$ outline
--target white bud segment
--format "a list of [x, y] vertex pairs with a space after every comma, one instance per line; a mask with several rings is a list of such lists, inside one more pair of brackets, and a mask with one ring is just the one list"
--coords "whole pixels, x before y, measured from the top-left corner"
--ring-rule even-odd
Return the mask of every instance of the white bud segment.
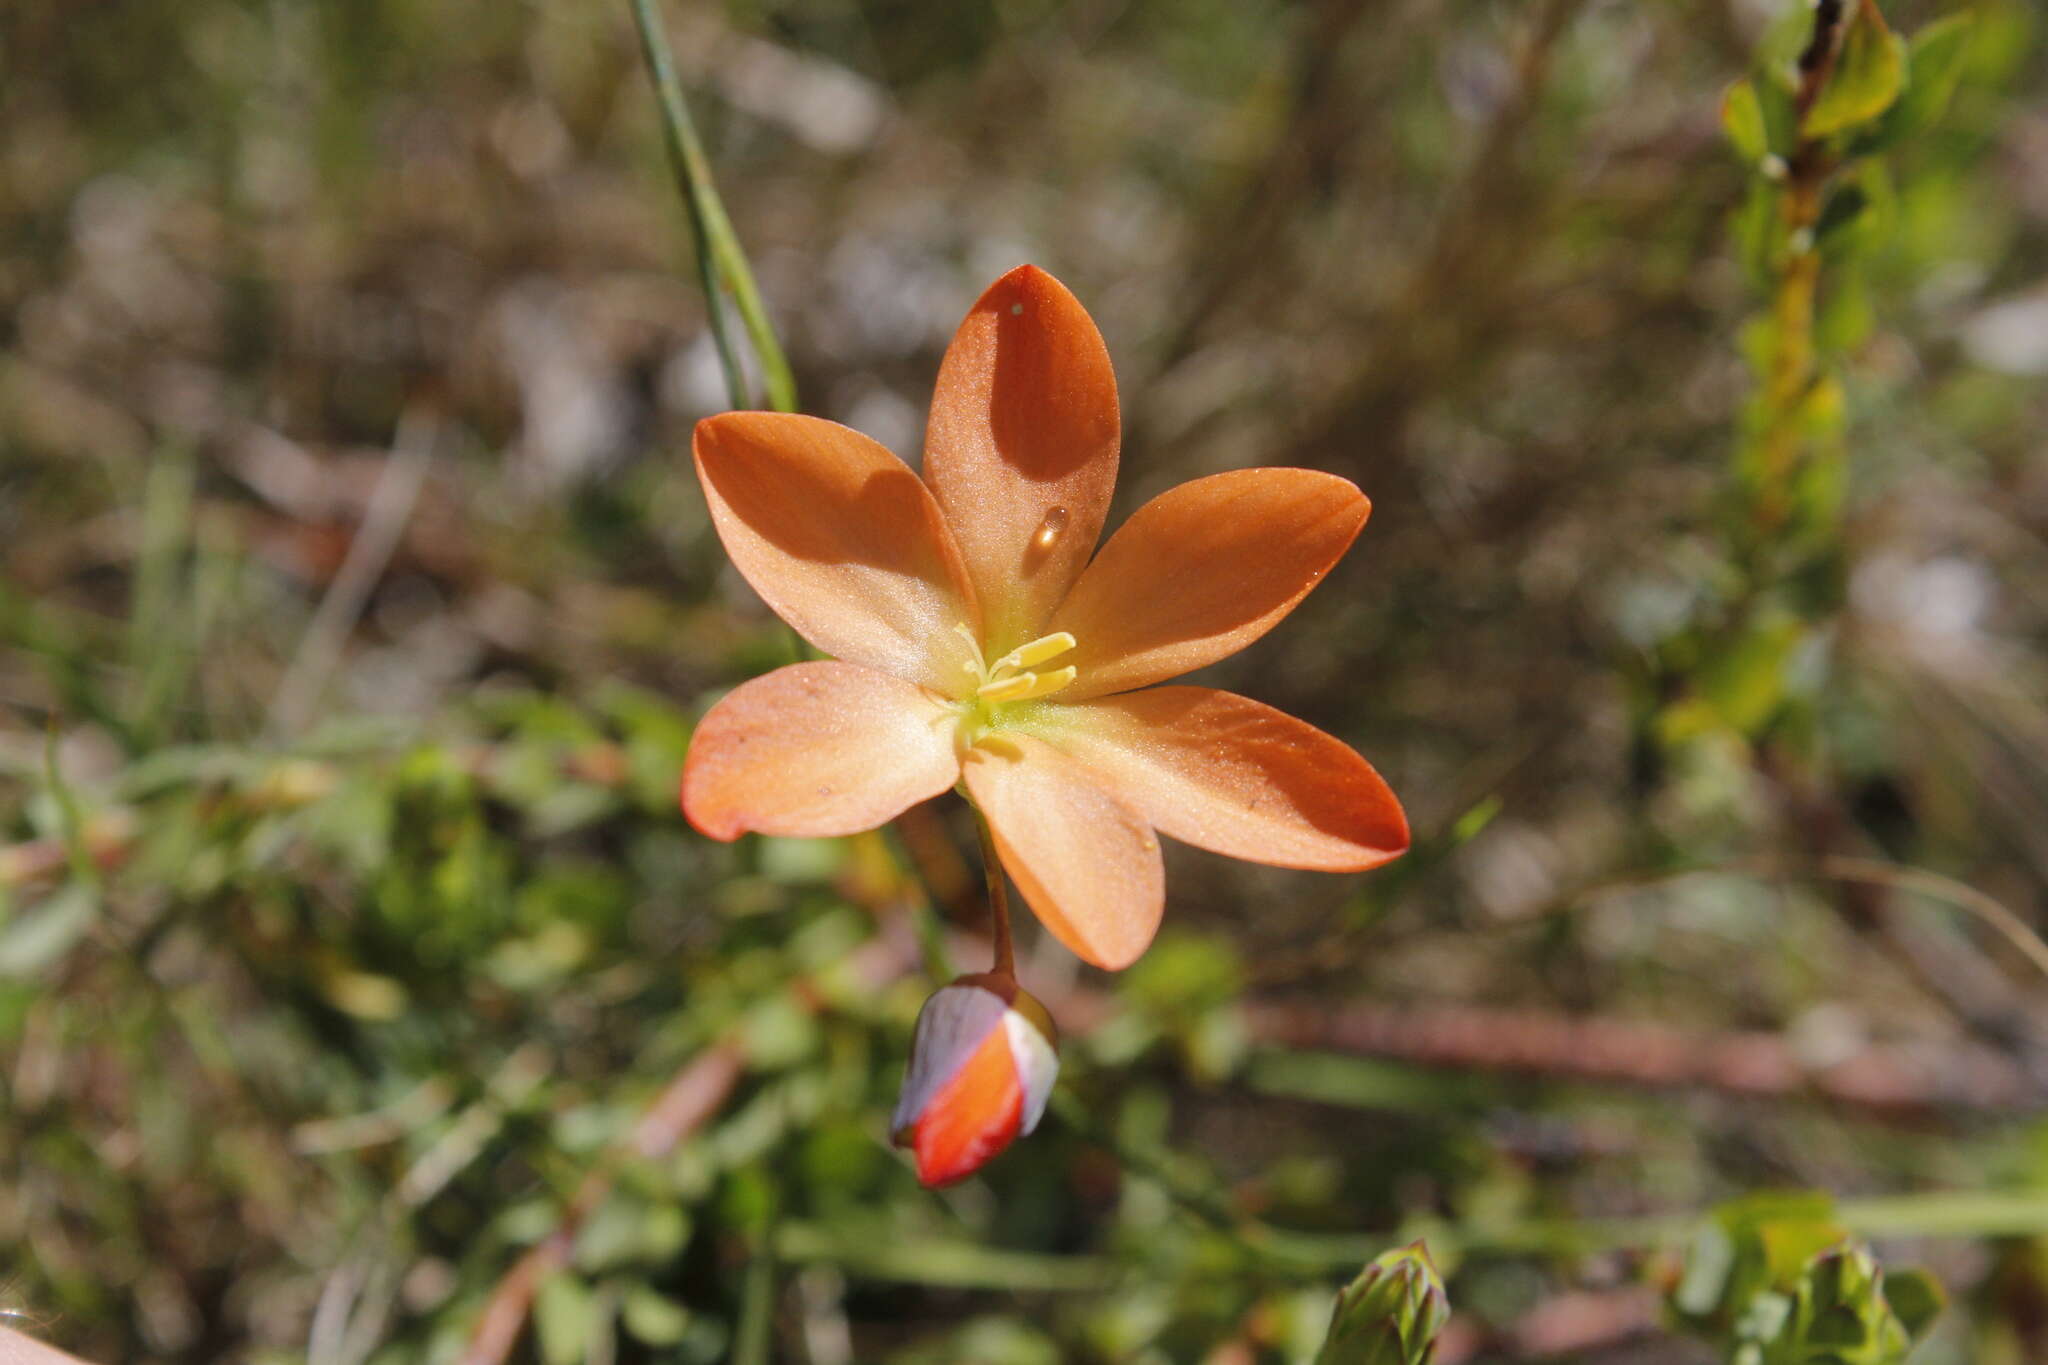
[[1058, 1057], [1052, 1042], [1033, 1022], [1014, 1009], [1004, 1014], [1004, 1023], [1023, 1089], [1023, 1107], [1018, 1136], [1030, 1135], [1042, 1119], [1057, 1077]]

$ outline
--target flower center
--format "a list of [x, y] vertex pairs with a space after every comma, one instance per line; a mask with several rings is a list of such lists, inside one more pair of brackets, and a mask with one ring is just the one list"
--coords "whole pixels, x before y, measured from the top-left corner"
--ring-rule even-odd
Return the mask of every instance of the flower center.
[[962, 666], [978, 680], [974, 696], [984, 703], [1000, 704], [1044, 697], [1073, 684], [1078, 672], [1072, 665], [1039, 673], [1036, 667], [1072, 650], [1077, 642], [1073, 634], [1061, 632], [1035, 639], [988, 664], [975, 634], [963, 623], [955, 628], [967, 640], [973, 657]]

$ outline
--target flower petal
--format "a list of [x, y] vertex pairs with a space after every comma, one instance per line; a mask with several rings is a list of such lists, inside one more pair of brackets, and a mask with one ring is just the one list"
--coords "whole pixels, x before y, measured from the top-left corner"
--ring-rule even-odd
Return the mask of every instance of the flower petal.
[[1045, 927], [1077, 956], [1097, 966], [1116, 971], [1134, 962], [1154, 938], [1163, 908], [1163, 868], [1156, 835], [1137, 812], [1057, 749], [1034, 737], [1006, 734], [969, 751], [962, 770], [970, 795], [988, 819], [1003, 865]]
[[1107, 349], [1088, 314], [1066, 288], [1041, 269], [1019, 266], [992, 284], [962, 322], [941, 364], [927, 429], [924, 471], [962, 550], [983, 610], [991, 659], [1040, 635], [1040, 627], [1079, 575], [1100, 534], [1112, 494], [1118, 461], [1120, 409]]
[[1001, 1031], [1008, 1006], [1003, 997], [984, 985], [957, 979], [928, 998], [917, 1018], [905, 1077], [891, 1122], [891, 1132], [899, 1137], [912, 1129], [942, 1087], [951, 1081], [993, 1032]]
[[919, 1182], [928, 1188], [939, 1188], [969, 1177], [1005, 1148], [1021, 1131], [1026, 1095], [1007, 1031], [999, 1022], [931, 1098], [910, 1129], [909, 1140], [915, 1154]]
[[963, 563], [929, 490], [904, 463], [880, 444], [848, 428], [815, 417], [738, 411], [699, 422], [693, 442], [696, 464], [717, 531], [735, 565], [773, 610], [820, 650], [952, 693], [963, 686], [966, 646], [954, 626], [979, 623]]
[[1079, 644], [1060, 661], [1078, 669], [1078, 679], [1060, 698], [1074, 701], [1145, 686], [1214, 662], [1257, 639], [1289, 612], [1347, 550], [1367, 520], [1371, 505], [1351, 482], [1330, 474], [1298, 469], [1267, 468], [1227, 472], [1178, 485], [1138, 509], [1096, 556], [1045, 629], [1071, 632]]
[[686, 818], [701, 832], [727, 842], [748, 831], [784, 836], [821, 837], [844, 835], [876, 827], [912, 805], [943, 792], [959, 779], [960, 766], [955, 747], [956, 717], [953, 710], [914, 683], [853, 664], [823, 661], [789, 665], [744, 684], [719, 701], [697, 725], [684, 766], [681, 797]]
[[1367, 761], [1335, 737], [1262, 703], [1219, 690], [1170, 685], [1069, 706], [1048, 706], [1034, 727], [1098, 775], [1163, 834], [1229, 856], [1270, 865], [1340, 872], [1367, 870], [1389, 861], [1409, 847], [1409, 829], [1398, 799]]

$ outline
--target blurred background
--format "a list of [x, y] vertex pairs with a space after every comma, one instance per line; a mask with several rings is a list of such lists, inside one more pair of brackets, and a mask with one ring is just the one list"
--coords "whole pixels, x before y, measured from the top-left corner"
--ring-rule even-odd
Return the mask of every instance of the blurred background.
[[[905, 821], [898, 841], [709, 843], [674, 808], [691, 721], [729, 687], [787, 658], [786, 635], [723, 558], [686, 457], [691, 423], [727, 404], [628, 6], [392, 0], [14, 0], [0, 32], [0, 1311], [67, 1349], [114, 1361], [1308, 1361], [1337, 1284], [1380, 1247], [1428, 1235], [1457, 1311], [1440, 1360], [1708, 1361], [1659, 1303], [1695, 1214], [1755, 1189], [1824, 1190], [1888, 1262], [1929, 1265], [1952, 1299], [1920, 1362], [2048, 1360], [2048, 991], [2024, 944], [2048, 891], [2048, 73], [2029, 0], [1977, 0], [1959, 88], [1940, 126], [1888, 153], [1878, 229], [1823, 282], [1822, 351], [1840, 383], [1839, 507], [1763, 573], [1735, 467], [1756, 389], [1744, 327], [1769, 298], [1732, 225], [1755, 179], [1721, 133], [1722, 90], [1808, 20], [1777, 0], [1171, 0], [771, 0], [667, 7], [680, 73], [810, 412], [853, 425], [914, 460], [942, 347], [984, 284], [1027, 259], [1060, 276], [1100, 323], [1125, 410], [1120, 517], [1171, 483], [1246, 464], [1302, 464], [1354, 478], [1376, 509], [1355, 551], [1275, 634], [1201, 676], [1308, 718], [1366, 753], [1406, 801], [1418, 842], [1401, 864], [1363, 878], [1272, 871], [1173, 847], [1162, 941], [1119, 978], [1083, 969], [1026, 925], [1024, 979], [1063, 1022], [1064, 1098], [1039, 1133], [964, 1187], [922, 1192], [884, 1131], [925, 978], [904, 924], [925, 892], [962, 935], [982, 932], [972, 835], [952, 797]], [[1962, 6], [1885, 0], [1903, 34]]]

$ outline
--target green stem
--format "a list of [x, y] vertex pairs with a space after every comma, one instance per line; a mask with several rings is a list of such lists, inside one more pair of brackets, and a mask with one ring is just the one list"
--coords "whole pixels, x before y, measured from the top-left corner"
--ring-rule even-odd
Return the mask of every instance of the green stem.
[[751, 1239], [750, 1258], [744, 1276], [739, 1318], [731, 1359], [737, 1365], [766, 1365], [771, 1360], [778, 1256], [779, 1208], [772, 1204], [764, 1213], [756, 1235]]
[[1794, 101], [1800, 131], [1780, 196], [1780, 211], [1788, 248], [1771, 300], [1775, 344], [1764, 383], [1766, 422], [1760, 441], [1762, 488], [1756, 515], [1767, 529], [1776, 530], [1792, 514], [1792, 479], [1810, 443], [1801, 410], [1819, 375], [1814, 333], [1821, 260], [1813, 236], [1819, 222], [1825, 185], [1836, 168], [1824, 140], [1804, 136], [1803, 127], [1808, 113], [1832, 75], [1848, 5], [1832, 2], [1816, 7], [1812, 35], [1799, 61], [1800, 82]]
[[961, 1289], [996, 1290], [1007, 1294], [1098, 1291], [1115, 1282], [1117, 1267], [1104, 1257], [1036, 1253], [995, 1248], [960, 1239], [868, 1235], [827, 1224], [789, 1221], [779, 1226], [775, 1249], [784, 1260], [795, 1263], [833, 1265], [855, 1278]]
[[652, 0], [633, 0], [633, 11], [644, 54], [657, 93], [667, 153], [682, 195], [691, 229], [695, 260], [709, 323], [727, 385], [730, 402], [735, 409], [749, 408], [744, 372], [732, 342], [724, 312], [706, 221], [696, 189], [692, 167], [702, 164], [701, 150], [693, 161], [690, 150], [698, 148], [694, 128]]
[[748, 407], [745, 379], [721, 311], [721, 282], [739, 314], [760, 367], [768, 406], [780, 412], [795, 412], [798, 403], [793, 375], [766, 311], [747, 258], [716, 189], [709, 162], [690, 115], [654, 0], [632, 0], [633, 13], [659, 101], [668, 156], [688, 207], [709, 317], [735, 408]]
[[60, 835], [73, 881], [86, 888], [96, 899], [102, 889], [100, 871], [86, 843], [84, 821], [76, 796], [63, 776], [59, 755], [59, 727], [54, 714], [50, 719], [46, 733], [44, 756], [44, 776], [58, 813]]
[[[786, 1223], [779, 1230], [776, 1249], [789, 1261], [835, 1265], [853, 1277], [959, 1288], [1098, 1293], [1113, 1283], [1114, 1268], [1104, 1258], [1005, 1251], [946, 1240], [897, 1242], [848, 1234], [813, 1223]], [[1965, 1238], [2039, 1235], [2048, 1228], [2048, 1198], [1992, 1192], [1941, 1192], [1844, 1202], [1834, 1211], [1837, 1221], [1859, 1235], [1877, 1237]], [[1453, 1246], [1468, 1259], [1587, 1255], [1605, 1251], [1641, 1251], [1677, 1242], [1709, 1214], [1685, 1212], [1626, 1220], [1532, 1220], [1476, 1229], [1449, 1224], [1427, 1230], [1432, 1246]], [[1268, 1273], [1311, 1281], [1350, 1269], [1412, 1238], [1413, 1228], [1399, 1236], [1294, 1232], [1251, 1220], [1233, 1219], [1219, 1226]], [[1217, 1223], [1210, 1210], [1191, 1209], [1207, 1222]], [[1235, 1276], [1240, 1270], [1222, 1265], [1220, 1274]]]
[[992, 974], [1015, 978], [1014, 952], [1006, 886], [1002, 866], [989, 823], [979, 807], [969, 804], [974, 816], [987, 883], [994, 945], [994, 959], [991, 969]]

